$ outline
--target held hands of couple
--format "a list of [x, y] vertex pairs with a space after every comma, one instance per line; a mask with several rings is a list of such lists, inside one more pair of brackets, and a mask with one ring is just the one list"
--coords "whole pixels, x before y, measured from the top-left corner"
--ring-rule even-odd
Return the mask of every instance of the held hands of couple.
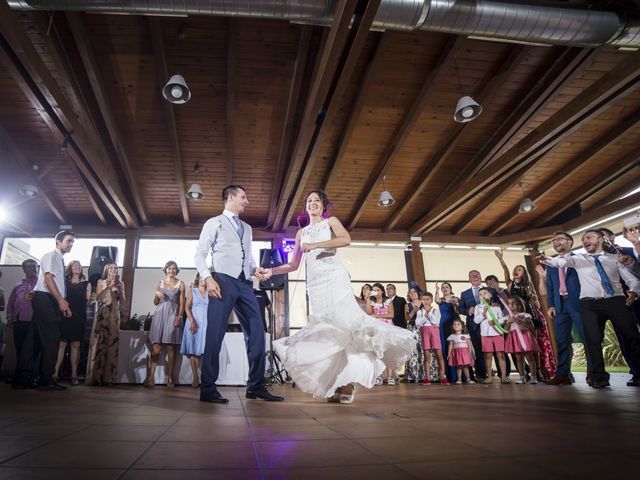
[[265, 281], [267, 280], [272, 276], [273, 272], [271, 268], [269, 268], [257, 267], [254, 272], [254, 276], [260, 281]]
[[58, 300], [58, 304], [60, 309], [65, 317], [71, 317], [72, 314], [70, 309], [69, 304], [64, 298], [60, 298], [60, 300]]

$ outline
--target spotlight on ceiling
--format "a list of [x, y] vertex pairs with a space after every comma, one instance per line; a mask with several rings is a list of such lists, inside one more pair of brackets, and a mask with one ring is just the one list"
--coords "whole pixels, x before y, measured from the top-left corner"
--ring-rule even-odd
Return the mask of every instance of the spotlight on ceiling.
[[162, 93], [164, 98], [171, 103], [176, 104], [185, 104], [191, 97], [191, 93], [183, 76], [179, 75], [173, 75], [164, 87]]
[[[532, 199], [528, 197], [522, 199], [519, 206], [518, 212], [521, 214], [525, 214], [531, 212], [536, 209], [536, 205]], [[521, 188], [523, 197], [524, 197], [525, 185], [523, 181], [518, 183]]]
[[454, 115], [454, 121], [458, 123], [464, 123], [472, 121], [480, 115], [482, 111], [482, 107], [470, 96], [463, 96], [458, 100], [456, 108]]
[[39, 189], [35, 186], [30, 184], [25, 184], [19, 189], [19, 193], [24, 196], [28, 198], [34, 198], [38, 196], [40, 192], [39, 193]]
[[195, 164], [194, 168], [195, 182], [191, 186], [187, 192], [186, 197], [193, 200], [200, 200], [204, 198], [204, 194], [202, 188], [197, 182], [197, 178], [199, 171], [199, 165]]
[[394, 198], [389, 191], [386, 190], [385, 183], [386, 176], [383, 176], [383, 190], [380, 194], [377, 204], [379, 206], [385, 208], [389, 207], [395, 203], [395, 199]]

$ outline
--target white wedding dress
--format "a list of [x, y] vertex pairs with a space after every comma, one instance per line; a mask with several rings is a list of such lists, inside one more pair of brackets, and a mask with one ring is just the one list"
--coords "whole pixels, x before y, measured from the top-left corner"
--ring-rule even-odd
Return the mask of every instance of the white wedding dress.
[[[307, 326], [293, 336], [280, 339], [273, 344], [288, 373], [300, 389], [317, 397], [330, 397], [337, 388], [352, 383], [357, 383], [367, 388], [373, 387], [377, 378], [387, 366], [397, 368], [409, 358], [415, 346], [415, 339], [410, 331], [387, 324], [381, 320], [365, 314], [355, 300], [351, 283], [348, 273], [338, 256], [335, 248], [313, 250], [305, 255], [308, 294], [312, 314]], [[301, 243], [315, 243], [332, 239], [331, 229], [327, 219], [302, 229]]]

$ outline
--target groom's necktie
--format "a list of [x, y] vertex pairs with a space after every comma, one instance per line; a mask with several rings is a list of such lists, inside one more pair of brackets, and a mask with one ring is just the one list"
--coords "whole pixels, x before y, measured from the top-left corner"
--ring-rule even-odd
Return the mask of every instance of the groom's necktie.
[[240, 221], [238, 216], [234, 214], [233, 218], [235, 225], [236, 229], [240, 236], [241, 237], [243, 236], [243, 232], [244, 230], [242, 222]]
[[599, 259], [599, 255], [595, 255], [591, 257], [593, 257], [595, 264], [596, 269], [600, 277], [601, 283], [604, 289], [608, 295], [613, 296], [614, 294], [614, 290], [611, 283], [609, 278], [606, 273]]

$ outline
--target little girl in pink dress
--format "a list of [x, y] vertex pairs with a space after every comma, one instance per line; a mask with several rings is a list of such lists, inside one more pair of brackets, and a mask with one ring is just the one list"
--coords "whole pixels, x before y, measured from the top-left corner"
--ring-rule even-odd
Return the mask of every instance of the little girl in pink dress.
[[449, 343], [448, 353], [448, 365], [456, 368], [457, 378], [456, 384], [462, 384], [462, 374], [464, 374], [467, 384], [476, 383], [470, 379], [470, 374], [469, 369], [473, 364], [474, 351], [470, 336], [464, 332], [464, 325], [461, 319], [457, 319], [452, 322], [453, 333], [446, 339]]

